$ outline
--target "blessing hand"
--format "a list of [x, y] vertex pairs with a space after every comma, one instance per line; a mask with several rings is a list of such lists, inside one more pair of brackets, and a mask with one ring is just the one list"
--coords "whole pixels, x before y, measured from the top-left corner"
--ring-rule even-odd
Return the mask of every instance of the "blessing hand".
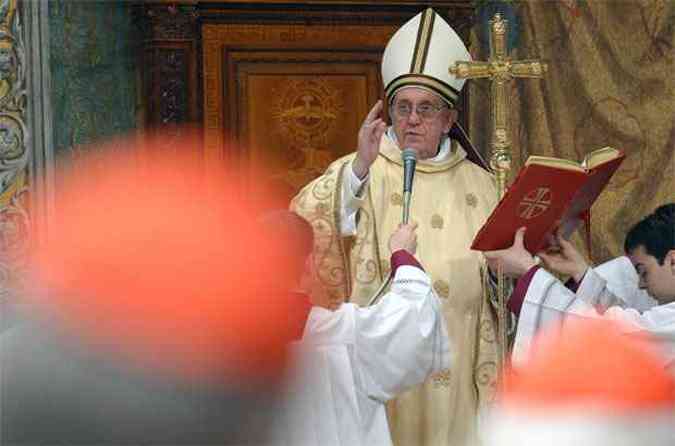
[[370, 167], [378, 156], [380, 141], [386, 129], [386, 123], [379, 116], [383, 108], [383, 104], [382, 100], [378, 100], [366, 117], [358, 133], [358, 144], [357, 155], [352, 165], [355, 175], [361, 179], [365, 178], [369, 171]]

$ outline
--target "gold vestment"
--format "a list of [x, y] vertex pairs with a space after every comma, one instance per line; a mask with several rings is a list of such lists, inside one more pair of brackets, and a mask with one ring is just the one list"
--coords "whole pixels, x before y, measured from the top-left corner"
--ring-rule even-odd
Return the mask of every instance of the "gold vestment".
[[[415, 174], [410, 219], [418, 223], [417, 257], [429, 275], [442, 304], [452, 348], [455, 353], [451, 369], [431, 377], [422, 385], [408, 391], [389, 403], [388, 414], [394, 444], [398, 446], [440, 446], [474, 444], [476, 437], [476, 418], [479, 408], [492, 400], [495, 388], [499, 348], [496, 337], [496, 316], [488, 292], [485, 261], [481, 253], [470, 250], [470, 244], [496, 204], [497, 200], [493, 176], [466, 158], [466, 152], [456, 144], [444, 162], [418, 161]], [[380, 154], [370, 169], [369, 178], [357, 216], [357, 233], [355, 237], [341, 238], [340, 229], [343, 171], [356, 154], [351, 154], [332, 163], [324, 174], [310, 183], [294, 198], [290, 207], [310, 221], [315, 231], [315, 266], [327, 292], [325, 306], [336, 307], [349, 295], [352, 302], [365, 306], [389, 272], [388, 239], [401, 222], [403, 169], [400, 148], [385, 135], [380, 146]]]

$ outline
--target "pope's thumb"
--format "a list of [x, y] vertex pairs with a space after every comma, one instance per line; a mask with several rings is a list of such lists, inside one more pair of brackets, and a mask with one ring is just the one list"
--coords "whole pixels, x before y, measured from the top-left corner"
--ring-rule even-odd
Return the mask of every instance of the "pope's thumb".
[[514, 246], [520, 247], [524, 247], [524, 236], [526, 231], [526, 227], [521, 227], [516, 231], [514, 241]]

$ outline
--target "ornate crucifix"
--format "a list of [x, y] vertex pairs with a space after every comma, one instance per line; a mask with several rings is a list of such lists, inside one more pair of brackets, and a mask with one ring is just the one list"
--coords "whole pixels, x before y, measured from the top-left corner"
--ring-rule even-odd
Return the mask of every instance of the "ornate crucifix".
[[[493, 124], [493, 130], [491, 143], [492, 149], [490, 164], [496, 176], [498, 200], [504, 195], [512, 158], [510, 150], [508, 113], [509, 101], [508, 85], [513, 78], [542, 78], [547, 69], [547, 65], [536, 60], [529, 60], [513, 61], [507, 53], [508, 23], [500, 14], [496, 14], [490, 22], [490, 56], [488, 61], [462, 61], [456, 62], [455, 66], [449, 68], [449, 72], [459, 78], [471, 79], [486, 78], [491, 81], [491, 113]], [[507, 312], [505, 303], [506, 295], [504, 275], [499, 270], [498, 275], [498, 293], [499, 307], [498, 311], [499, 327], [499, 337], [502, 348], [500, 353], [502, 366], [504, 364], [505, 354], [507, 347]]]

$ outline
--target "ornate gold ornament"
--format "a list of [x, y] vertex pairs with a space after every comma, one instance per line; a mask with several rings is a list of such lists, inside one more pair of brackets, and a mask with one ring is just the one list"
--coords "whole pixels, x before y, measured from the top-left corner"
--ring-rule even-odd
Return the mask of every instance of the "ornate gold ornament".
[[9, 289], [9, 284], [18, 282], [24, 277], [22, 273], [31, 241], [31, 222], [28, 205], [29, 159], [26, 147], [27, 92], [25, 90], [25, 49], [22, 30], [21, 15], [16, 14], [17, 0], [0, 0], [0, 301], [4, 298]]
[[0, 101], [4, 100], [7, 97], [16, 81], [18, 72], [17, 67], [17, 58], [16, 56], [13, 42], [8, 38], [0, 38]]
[[17, 4], [16, 0], [0, 0], [0, 32], [11, 33], [13, 22], [15, 15]]
[[24, 149], [24, 135], [25, 133], [21, 122], [9, 114], [0, 114], [0, 159], [7, 160], [12, 160], [20, 158], [22, 156]]
[[273, 114], [277, 128], [283, 136], [291, 143], [298, 146], [322, 146], [328, 143], [328, 133], [334, 130], [338, 116], [343, 110], [342, 92], [328, 84], [325, 80], [318, 79], [314, 80], [296, 80], [288, 82], [279, 93], [278, 97], [273, 109]]
[[288, 82], [275, 94], [277, 98], [272, 109], [274, 124], [276, 132], [284, 143], [284, 150], [299, 152], [296, 157], [302, 160], [302, 165], [293, 168], [291, 172], [283, 174], [284, 179], [294, 185], [299, 187], [311, 179], [320, 175], [331, 161], [332, 153], [327, 149], [331, 144], [336, 130], [338, 117], [343, 111], [342, 92], [322, 79], [302, 79]]
[[[490, 166], [494, 170], [497, 183], [498, 199], [502, 198], [506, 190], [506, 183], [511, 167], [511, 159], [508, 116], [509, 99], [507, 85], [515, 78], [541, 78], [547, 70], [546, 64], [536, 60], [527, 60], [515, 61], [510, 58], [507, 52], [508, 23], [500, 14], [496, 14], [490, 22], [490, 56], [488, 61], [459, 61], [453, 66], [449, 68], [449, 72], [457, 77], [469, 79], [486, 78], [491, 82], [491, 114], [493, 125], [492, 139], [491, 143], [492, 151]], [[503, 273], [500, 269], [497, 275], [498, 320], [499, 326], [498, 338], [502, 346], [500, 358], [500, 369], [505, 362], [505, 353], [507, 342], [507, 311], [505, 303], [506, 297], [506, 282]]]

